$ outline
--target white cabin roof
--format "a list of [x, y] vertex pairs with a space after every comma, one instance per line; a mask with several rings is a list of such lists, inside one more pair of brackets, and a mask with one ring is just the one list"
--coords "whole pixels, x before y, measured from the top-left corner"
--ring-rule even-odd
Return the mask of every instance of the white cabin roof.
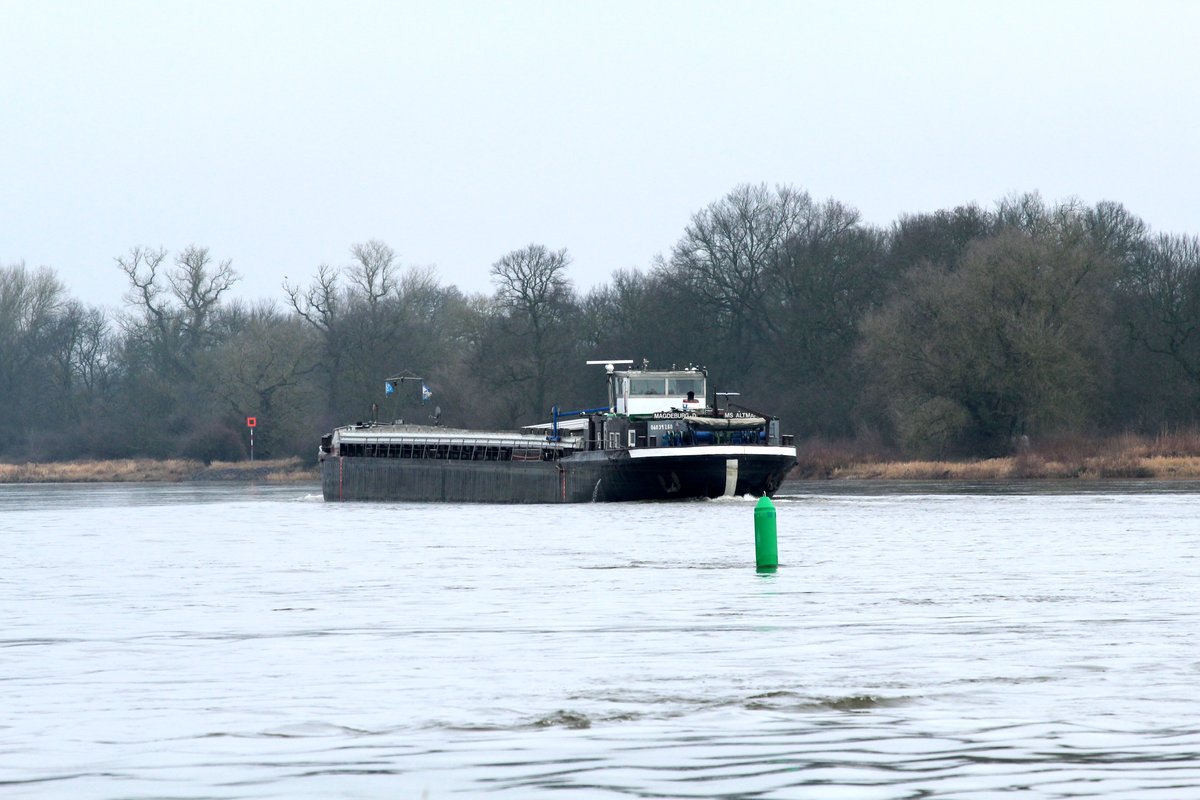
[[[565, 420], [559, 420], [558, 425], [559, 433], [582, 433], [587, 431], [588, 425], [588, 418], [572, 418]], [[522, 426], [521, 430], [526, 432], [547, 434], [553, 430], [553, 422]]]
[[546, 436], [511, 432], [470, 430], [427, 426], [382, 424], [366, 427], [345, 427], [335, 430], [335, 442], [355, 442], [375, 444], [385, 443], [400, 444], [428, 444], [479, 445], [530, 448], [540, 448], [548, 445]]

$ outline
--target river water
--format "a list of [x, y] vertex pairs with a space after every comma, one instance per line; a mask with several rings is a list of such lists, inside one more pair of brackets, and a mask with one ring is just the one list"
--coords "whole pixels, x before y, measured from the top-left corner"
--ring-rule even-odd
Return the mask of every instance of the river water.
[[0, 796], [83, 798], [563, 798], [1200, 798], [1200, 486], [1163, 484], [941, 486], [786, 484], [777, 500], [781, 567], [773, 576], [755, 573], [752, 499], [653, 504], [518, 507], [322, 503], [316, 486], [138, 485], [0, 486]]

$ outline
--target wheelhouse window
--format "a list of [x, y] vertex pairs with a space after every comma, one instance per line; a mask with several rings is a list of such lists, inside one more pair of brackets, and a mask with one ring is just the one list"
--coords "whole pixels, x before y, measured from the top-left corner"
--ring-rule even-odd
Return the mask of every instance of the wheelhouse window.
[[703, 378], [672, 378], [668, 380], [668, 395], [675, 396], [685, 396], [691, 391], [697, 399], [705, 397], [704, 384]]
[[631, 378], [629, 382], [629, 393], [631, 397], [660, 396], [664, 394], [666, 382], [664, 378]]

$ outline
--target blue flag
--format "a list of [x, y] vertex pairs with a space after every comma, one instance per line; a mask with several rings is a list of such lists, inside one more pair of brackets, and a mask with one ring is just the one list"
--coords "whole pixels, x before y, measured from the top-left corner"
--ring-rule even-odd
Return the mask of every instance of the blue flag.
[[394, 393], [395, 389], [392, 383], [388, 382], [385, 382], [385, 394], [390, 395]]
[[422, 401], [426, 401], [432, 397], [432, 393], [428, 386], [422, 381], [421, 389], [421, 393]]

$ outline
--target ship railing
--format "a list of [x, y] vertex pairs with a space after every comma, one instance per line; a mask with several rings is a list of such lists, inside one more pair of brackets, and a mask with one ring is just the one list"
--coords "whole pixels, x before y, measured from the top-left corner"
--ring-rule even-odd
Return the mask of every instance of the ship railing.
[[462, 461], [521, 461], [526, 462], [555, 461], [574, 451], [577, 447], [560, 443], [482, 438], [478, 439], [456, 437], [452, 438], [423, 438], [418, 440], [368, 439], [339, 442], [339, 456], [352, 457]]

